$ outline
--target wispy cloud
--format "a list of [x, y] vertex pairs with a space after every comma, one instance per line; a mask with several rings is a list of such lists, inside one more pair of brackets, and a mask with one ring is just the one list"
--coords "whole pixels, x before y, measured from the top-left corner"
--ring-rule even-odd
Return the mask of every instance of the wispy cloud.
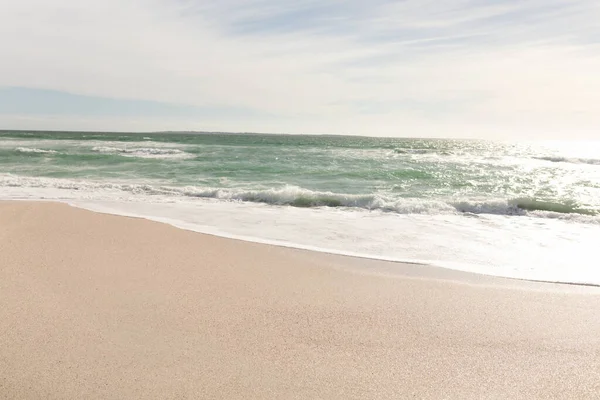
[[156, 117], [179, 118], [201, 118], [214, 117], [235, 119], [239, 118], [268, 117], [268, 114], [261, 114], [249, 109], [216, 106], [208, 107], [202, 107], [146, 100], [124, 99], [80, 95], [54, 90], [16, 87], [0, 87], [0, 114], [9, 115], [25, 115], [30, 114], [51, 116], [70, 115], [81, 115], [101, 117]]
[[[595, 135], [600, 124], [600, 25], [600, 3], [594, 0], [526, 0], [516, 1], [452, 0], [358, 1], [225, 0], [217, 2], [194, 0], [107, 0], [103, 2], [22, 0], [0, 4], [0, 36], [14, 38], [3, 46], [3, 61], [0, 65], [0, 85], [47, 89], [111, 99], [138, 99], [144, 104], [182, 104], [182, 110], [213, 110], [203, 114], [167, 115], [179, 129], [211, 129], [335, 133], [432, 135], [500, 136]], [[112, 112], [111, 123], [127, 125], [128, 116]], [[85, 115], [84, 110], [73, 107], [73, 115]], [[146, 130], [157, 121], [148, 117]], [[30, 115], [39, 115], [40, 109], [29, 110]], [[253, 110], [249, 115], [239, 110]]]

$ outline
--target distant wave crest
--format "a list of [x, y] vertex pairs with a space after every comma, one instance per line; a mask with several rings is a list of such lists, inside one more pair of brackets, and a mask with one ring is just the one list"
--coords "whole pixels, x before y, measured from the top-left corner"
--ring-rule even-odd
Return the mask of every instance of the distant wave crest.
[[160, 148], [124, 148], [104, 146], [97, 146], [92, 148], [92, 151], [107, 154], [116, 154], [127, 157], [150, 158], [190, 158], [195, 156], [178, 149]]
[[19, 147], [14, 150], [20, 153], [41, 154], [56, 154], [57, 152], [58, 151], [52, 150], [48, 150], [35, 148]]
[[423, 154], [436, 153], [437, 151], [436, 149], [418, 148], [395, 148], [393, 153], [400, 154]]
[[577, 158], [572, 158], [556, 156], [546, 156], [544, 157], [533, 157], [536, 159], [545, 161], [556, 162], [570, 163], [577, 164], [581, 164], [600, 165], [600, 159]]

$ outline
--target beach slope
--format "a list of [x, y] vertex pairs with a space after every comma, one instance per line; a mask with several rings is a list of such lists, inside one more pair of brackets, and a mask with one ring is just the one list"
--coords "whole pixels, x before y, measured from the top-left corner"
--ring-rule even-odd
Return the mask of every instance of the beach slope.
[[432, 268], [349, 258], [225, 239], [191, 232], [146, 220], [99, 214], [54, 203], [0, 202], [0, 398], [47, 399], [294, 399], [503, 398], [597, 398], [600, 388], [600, 291], [595, 288], [529, 283], [440, 272]]

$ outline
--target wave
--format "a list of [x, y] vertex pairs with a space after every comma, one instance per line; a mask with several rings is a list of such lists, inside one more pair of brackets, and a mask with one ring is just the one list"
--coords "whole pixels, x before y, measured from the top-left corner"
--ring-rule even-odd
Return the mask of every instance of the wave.
[[38, 154], [56, 154], [57, 152], [58, 151], [52, 150], [47, 150], [35, 148], [19, 147], [18, 147], [14, 150], [21, 153]]
[[600, 210], [590, 209], [584, 207], [573, 201], [557, 202], [539, 200], [534, 198], [514, 198], [516, 199], [502, 200], [470, 201], [462, 201], [451, 203], [459, 212], [475, 214], [490, 214], [516, 216], [533, 215], [554, 218], [560, 218], [561, 216], [570, 214], [574, 215], [595, 217], [600, 215]]
[[413, 148], [415, 149], [407, 148], [395, 148], [393, 153], [400, 154], [423, 154], [436, 153], [438, 149], [418, 148]]
[[577, 214], [595, 216], [600, 214], [600, 210], [591, 209], [587, 209], [575, 202], [571, 201], [566, 201], [562, 203], [558, 202], [545, 201], [528, 198], [519, 198], [511, 201], [511, 203], [515, 205], [520, 209], [530, 211], [541, 211], [552, 212], [562, 214]]
[[231, 201], [239, 201], [261, 203], [280, 206], [307, 207], [338, 207], [407, 214], [456, 214], [483, 215], [487, 214], [513, 216], [535, 216], [539, 217], [569, 219], [600, 223], [600, 210], [585, 207], [570, 201], [558, 202], [544, 201], [532, 198], [498, 199], [467, 199], [463, 200], [443, 199], [394, 198], [387, 194], [345, 194], [316, 191], [289, 185], [276, 188], [218, 188], [193, 186], [179, 187], [143, 184], [79, 181], [65, 179], [20, 177], [12, 175], [0, 176], [0, 186], [11, 187], [59, 189], [76, 191], [87, 196], [113, 197], [122, 198], [119, 194], [163, 197], [169, 200], [176, 198], [201, 198]]
[[546, 156], [544, 157], [533, 157], [536, 159], [544, 161], [557, 162], [571, 163], [576, 164], [581, 164], [600, 165], [600, 159], [577, 158], [572, 158], [556, 156]]
[[91, 151], [107, 154], [116, 154], [127, 157], [150, 158], [160, 158], [164, 159], [169, 158], [191, 158], [196, 156], [178, 149], [160, 148], [124, 148], [104, 146], [94, 146]]

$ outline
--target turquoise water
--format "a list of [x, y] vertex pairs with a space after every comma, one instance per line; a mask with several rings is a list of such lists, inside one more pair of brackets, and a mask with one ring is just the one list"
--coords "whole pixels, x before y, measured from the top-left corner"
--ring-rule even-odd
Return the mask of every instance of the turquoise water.
[[[426, 246], [405, 238], [406, 244], [384, 237], [372, 239], [373, 217], [392, 232], [402, 222], [402, 229], [421, 235], [435, 225], [437, 234], [448, 228], [447, 235], [476, 234], [485, 238], [488, 245], [519, 230], [527, 230], [536, 241], [549, 229], [573, 232], [563, 243], [580, 246], [600, 226], [600, 142], [542, 142], [519, 143], [459, 140], [239, 134], [20, 132], [0, 131], [0, 192], [3, 198], [41, 198], [100, 205], [117, 213], [141, 214], [150, 218], [175, 219], [204, 231], [219, 230], [227, 234], [272, 241], [285, 237], [284, 243], [315, 248], [327, 237], [336, 237], [327, 249], [346, 253], [359, 247], [360, 254], [382, 258], [423, 260]], [[514, 262], [498, 258], [474, 260], [463, 254], [473, 250], [445, 252], [431, 247], [452, 260], [424, 260], [438, 264], [458, 260], [470, 265], [514, 268]], [[237, 213], [237, 222], [197, 220], [208, 207], [217, 207], [225, 213]], [[268, 213], [260, 222], [268, 234], [238, 230], [260, 213]], [[291, 217], [285, 232], [276, 226]], [[344, 223], [361, 216], [349, 229]], [[305, 233], [289, 236], [289, 230]], [[317, 221], [332, 219], [325, 225]]]
[[5, 176], [70, 179], [99, 183], [143, 184], [148, 186], [122, 189], [181, 196], [211, 197], [307, 207], [320, 206], [342, 206], [403, 212], [428, 212], [445, 204], [459, 211], [519, 214], [536, 210], [596, 215], [600, 210], [600, 146], [564, 144], [524, 144], [478, 141], [372, 138], [365, 137], [203, 134], [147, 134], [33, 133], [5, 132], [0, 135], [0, 167]]

